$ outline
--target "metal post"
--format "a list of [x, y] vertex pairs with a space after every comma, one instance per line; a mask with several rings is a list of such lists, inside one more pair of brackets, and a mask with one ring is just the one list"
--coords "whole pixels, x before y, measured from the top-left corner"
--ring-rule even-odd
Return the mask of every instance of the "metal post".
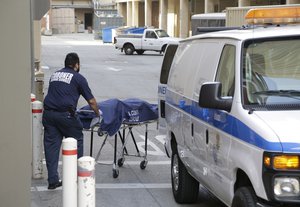
[[[32, 178], [35, 179], [39, 179], [43, 178], [43, 159], [42, 161], [43, 155], [42, 141], [43, 139], [42, 116], [43, 106], [42, 102], [38, 101], [33, 101], [32, 104], [32, 151], [33, 149], [32, 156]], [[31, 98], [32, 100], [32, 95]]]
[[77, 207], [77, 140], [73, 138], [67, 138], [62, 141], [62, 147], [63, 175], [63, 207]]
[[95, 159], [91, 157], [87, 156], [85, 156], [78, 159], [78, 207], [95, 207]]

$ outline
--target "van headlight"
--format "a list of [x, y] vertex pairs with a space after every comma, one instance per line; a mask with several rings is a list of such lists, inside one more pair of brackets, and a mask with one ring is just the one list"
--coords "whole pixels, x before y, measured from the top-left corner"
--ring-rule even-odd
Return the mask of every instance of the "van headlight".
[[299, 184], [299, 180], [298, 178], [288, 177], [276, 177], [274, 180], [274, 195], [279, 198], [286, 197], [292, 197], [299, 196], [300, 194]]
[[278, 202], [278, 201], [283, 202], [294, 202], [299, 203], [300, 195], [300, 153], [291, 153], [269, 152], [264, 152], [263, 157], [263, 168], [262, 175], [264, 185], [268, 200]]
[[265, 167], [272, 168], [276, 170], [294, 170], [299, 169], [300, 165], [299, 155], [286, 155], [288, 154], [275, 155], [271, 156], [270, 154], [265, 154], [264, 156], [264, 160], [263, 160]]

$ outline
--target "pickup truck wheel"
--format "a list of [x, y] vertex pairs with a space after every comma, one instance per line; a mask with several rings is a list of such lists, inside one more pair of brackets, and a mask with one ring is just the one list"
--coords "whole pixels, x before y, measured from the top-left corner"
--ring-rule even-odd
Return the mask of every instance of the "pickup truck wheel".
[[132, 55], [133, 54], [135, 49], [134, 48], [131, 44], [126, 44], [124, 47], [124, 51], [126, 55]]
[[173, 195], [177, 203], [193, 203], [197, 201], [198, 194], [199, 190], [199, 182], [196, 180], [189, 174], [184, 165], [180, 159], [177, 152], [173, 152], [172, 154], [171, 163], [171, 171], [172, 187]]
[[233, 207], [256, 207], [257, 199], [257, 198], [254, 191], [252, 187], [240, 187], [236, 192], [233, 199], [232, 206]]
[[144, 54], [144, 50], [136, 50], [137, 54], [140, 55]]

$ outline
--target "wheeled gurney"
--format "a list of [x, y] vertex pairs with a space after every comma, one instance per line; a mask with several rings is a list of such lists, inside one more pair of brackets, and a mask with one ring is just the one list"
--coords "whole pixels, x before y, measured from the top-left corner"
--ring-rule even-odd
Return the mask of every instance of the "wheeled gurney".
[[[147, 164], [147, 152], [148, 130], [148, 125], [157, 121], [158, 115], [157, 105], [148, 103], [145, 101], [138, 99], [127, 99], [122, 101], [118, 99], [110, 99], [97, 104], [102, 113], [101, 122], [91, 127], [90, 125], [95, 115], [89, 106], [85, 106], [78, 110], [78, 114], [85, 130], [91, 132], [90, 156], [93, 156], [93, 150], [94, 134], [96, 131], [99, 136], [104, 136], [104, 139], [98, 152], [95, 158], [96, 162], [100, 164], [99, 158], [102, 150], [109, 136], [110, 137], [114, 137], [114, 148], [113, 171], [113, 177], [115, 178], [119, 176], [119, 171], [117, 165], [120, 167], [124, 164], [125, 156], [131, 156], [142, 157], [143, 159], [140, 164], [140, 169], [145, 169]], [[145, 126], [145, 152], [142, 156], [138, 147], [132, 129], [137, 126]], [[126, 145], [126, 144], [130, 136], [137, 152], [135, 155], [129, 154]], [[121, 151], [121, 157], [117, 160], [117, 144], [118, 136], [122, 144]]]

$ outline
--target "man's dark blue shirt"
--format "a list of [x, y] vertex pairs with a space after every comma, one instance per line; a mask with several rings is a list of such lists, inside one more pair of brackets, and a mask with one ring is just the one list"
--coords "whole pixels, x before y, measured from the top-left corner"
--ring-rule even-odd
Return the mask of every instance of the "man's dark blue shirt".
[[49, 86], [48, 93], [45, 98], [44, 103], [44, 108], [47, 110], [52, 110], [64, 112], [72, 110], [75, 112], [80, 95], [82, 95], [85, 99], [87, 101], [94, 98], [89, 87], [87, 80], [80, 74], [73, 69], [67, 67], [55, 72], [51, 77], [49, 81]]

